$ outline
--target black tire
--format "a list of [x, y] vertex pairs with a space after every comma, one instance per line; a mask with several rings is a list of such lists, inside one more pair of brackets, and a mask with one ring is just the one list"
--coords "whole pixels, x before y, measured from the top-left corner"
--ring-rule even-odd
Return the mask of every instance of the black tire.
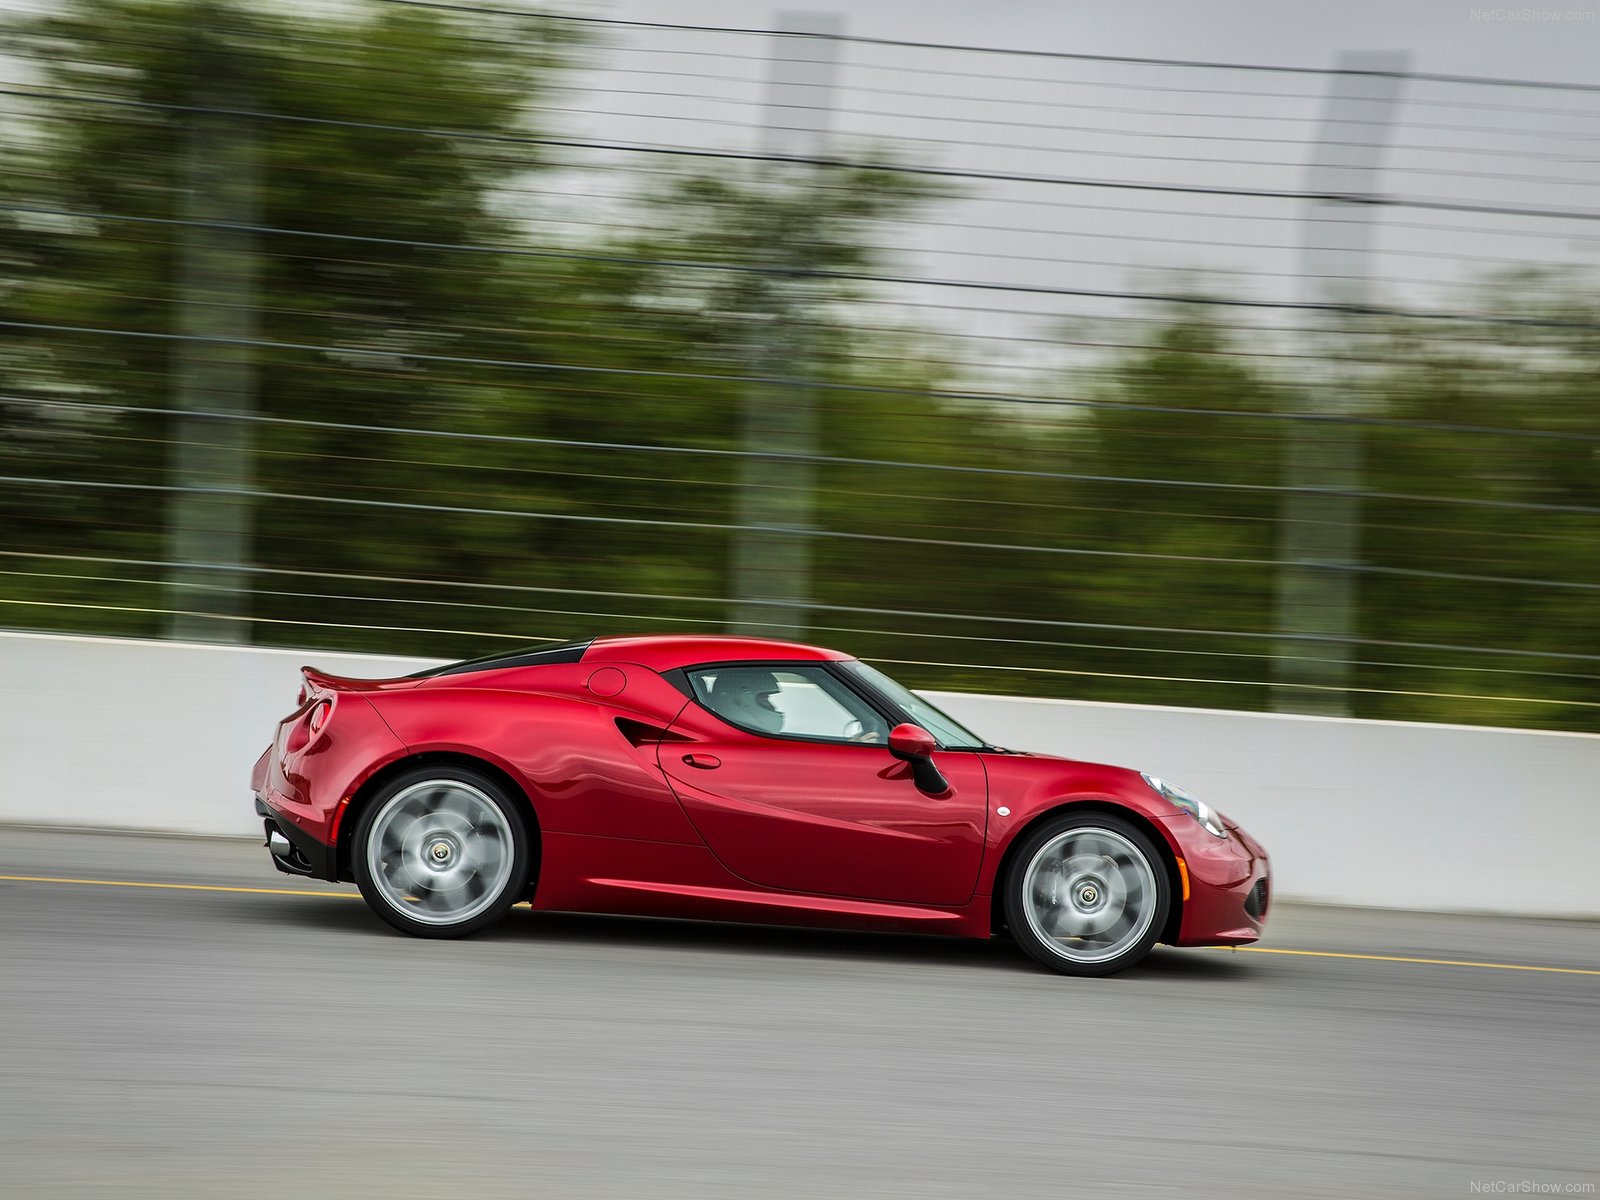
[[351, 839], [351, 871], [365, 901], [381, 919], [402, 932], [427, 938], [456, 938], [472, 934], [497, 922], [528, 889], [531, 839], [519, 804], [497, 781], [469, 769], [453, 766], [425, 766], [406, 772], [387, 782], [364, 808]]
[[1003, 886], [1004, 910], [1013, 938], [1033, 959], [1061, 974], [1105, 977], [1140, 962], [1149, 952], [1165, 928], [1172, 902], [1170, 880], [1163, 857], [1148, 836], [1128, 821], [1100, 811], [1054, 817], [1030, 833], [1012, 857]]

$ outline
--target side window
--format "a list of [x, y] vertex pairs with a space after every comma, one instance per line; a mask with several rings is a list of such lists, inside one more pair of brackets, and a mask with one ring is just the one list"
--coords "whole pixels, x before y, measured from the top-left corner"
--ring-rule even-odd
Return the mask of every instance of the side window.
[[822, 668], [805, 666], [785, 667], [739, 666], [715, 666], [687, 673], [698, 702], [735, 726], [764, 735], [848, 742], [887, 743], [888, 728], [883, 718], [866, 702]]

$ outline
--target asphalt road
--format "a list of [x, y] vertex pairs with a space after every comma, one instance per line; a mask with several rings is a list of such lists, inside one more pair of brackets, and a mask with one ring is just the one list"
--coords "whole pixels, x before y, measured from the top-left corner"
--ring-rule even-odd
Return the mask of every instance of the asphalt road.
[[[292, 881], [271, 871], [263, 851], [241, 843], [0, 829], [0, 874], [339, 893], [335, 896], [0, 880], [0, 1196], [253, 1196], [639, 1198], [1117, 1196], [1383, 1198], [1514, 1194], [1523, 1184], [1600, 1186], [1600, 973], [1600, 944], [1596, 924], [1278, 907], [1266, 946], [1321, 954], [1158, 950], [1142, 968], [1108, 980], [1071, 980], [1040, 972], [1009, 945], [515, 913], [498, 929], [464, 942], [422, 942], [389, 932], [347, 888]], [[1564, 968], [1536, 971], [1323, 956], [1342, 953]]]

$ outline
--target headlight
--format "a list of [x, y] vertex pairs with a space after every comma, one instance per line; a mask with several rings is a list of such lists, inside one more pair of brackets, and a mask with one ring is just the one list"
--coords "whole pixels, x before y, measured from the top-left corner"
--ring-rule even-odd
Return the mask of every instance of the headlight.
[[1152, 789], [1175, 806], [1190, 814], [1209, 833], [1218, 838], [1227, 838], [1227, 831], [1220, 816], [1208, 806], [1183, 790], [1157, 777], [1141, 772], [1141, 776]]

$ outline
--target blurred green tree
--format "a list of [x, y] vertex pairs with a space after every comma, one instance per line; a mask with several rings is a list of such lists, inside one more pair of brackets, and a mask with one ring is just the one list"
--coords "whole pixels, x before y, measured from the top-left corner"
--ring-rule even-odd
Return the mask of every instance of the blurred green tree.
[[[173, 442], [193, 435], [173, 410], [195, 287], [185, 273], [197, 231], [249, 248], [253, 430], [252, 640], [280, 644], [465, 656], [523, 639], [620, 629], [719, 628], [726, 619], [742, 408], [776, 321], [787, 323], [818, 418], [812, 634], [896, 666], [916, 685], [1127, 701], [1265, 708], [1269, 695], [1284, 389], [1294, 382], [1255, 351], [1278, 335], [1207, 318], [1201, 305], [1155, 316], [1142, 343], [1041, 376], [1060, 404], [985, 399], [985, 373], [898, 293], [861, 277], [895, 273], [888, 230], [938, 197], [901, 171], [828, 166], [797, 173], [658, 162], [649, 170], [553, 141], [532, 114], [583, 49], [557, 23], [383, 3], [304, 13], [219, 0], [76, 0], [7, 27], [40, 81], [23, 117], [9, 120], [0, 220], [0, 475], [46, 482], [5, 485], [0, 624], [149, 636], [163, 631]], [[1390, 322], [1361, 347], [1366, 474], [1357, 644], [1354, 711], [1367, 716], [1600, 729], [1594, 670], [1600, 522], [1600, 311], [1580, 283], [1525, 276], [1491, 282], [1480, 322]], [[255, 176], [247, 224], [196, 218], [197, 128]], [[623, 182], [621, 197], [571, 184], [578, 169]]]
[[[340, 15], [302, 14], [219, 0], [73, 0], [61, 13], [14, 26], [45, 79], [13, 186], [18, 247], [3, 300], [41, 330], [13, 332], [5, 353], [16, 435], [7, 439], [8, 472], [97, 486], [22, 488], [5, 545], [35, 577], [12, 576], [11, 599], [43, 602], [12, 617], [33, 627], [157, 634], [172, 594], [159, 583], [172, 504], [169, 452], [190, 428], [172, 412], [183, 366], [186, 240], [196, 227], [247, 241], [253, 263], [254, 499], [253, 640], [451, 654], [484, 649], [483, 637], [565, 636], [637, 622], [721, 626], [721, 604], [661, 599], [725, 595], [739, 409], [765, 278], [790, 272], [761, 249], [804, 231], [810, 268], [827, 276], [870, 268], [877, 253], [867, 230], [930, 194], [909, 176], [874, 170], [829, 169], [801, 186], [755, 173], [680, 171], [633, 203], [562, 203], [571, 152], [553, 149], [529, 114], [579, 48], [558, 24], [407, 6], [360, 5]], [[192, 160], [199, 126], [253, 165], [249, 221], [194, 217]], [[809, 371], [843, 372], [849, 285], [832, 278], [808, 286]]]
[[[520, 319], [528, 294], [509, 257], [455, 248], [506, 244], [515, 225], [497, 206], [500, 190], [548, 167], [524, 114], [571, 50], [563, 33], [485, 17], [470, 28], [439, 11], [367, 5], [348, 15], [306, 14], [206, 0], [74, 0], [59, 12], [14, 23], [15, 40], [43, 79], [27, 134], [15, 137], [8, 189], [6, 308], [47, 329], [6, 331], [6, 470], [19, 475], [165, 488], [172, 438], [186, 428], [170, 415], [187, 291], [184, 239], [195, 235], [191, 158], [223, 143], [242, 148], [256, 175], [245, 239], [254, 262], [252, 362], [256, 412], [274, 421], [255, 426], [256, 565], [306, 574], [261, 578], [258, 637], [294, 641], [349, 614], [341, 601], [309, 606], [273, 591], [331, 591], [334, 572], [403, 576], [450, 561], [450, 577], [485, 572], [484, 548], [434, 512], [361, 503], [455, 504], [463, 473], [477, 467], [470, 446], [369, 428], [464, 428], [519, 396], [530, 376], [468, 363], [428, 370], [424, 361], [548, 358], [552, 346]], [[104, 576], [97, 601], [129, 600], [114, 632], [157, 632], [164, 591], [149, 584], [164, 553], [169, 491], [37, 486], [21, 489], [6, 548], [136, 561], [64, 568]], [[27, 620], [39, 626], [81, 627], [73, 611], [38, 609]], [[44, 582], [40, 600], [81, 595], [71, 579]], [[331, 490], [348, 502], [334, 507], [304, 498]], [[345, 628], [352, 644], [378, 646], [382, 640]]]
[[1600, 621], [1595, 620], [1600, 574], [1600, 312], [1587, 281], [1575, 275], [1517, 272], [1486, 280], [1473, 297], [1483, 321], [1444, 331], [1434, 322], [1394, 322], [1377, 357], [1371, 407], [1397, 424], [1368, 431], [1369, 500], [1365, 506], [1365, 561], [1386, 571], [1362, 581], [1362, 631], [1368, 639], [1442, 647], [1423, 651], [1372, 650], [1357, 682], [1376, 691], [1357, 706], [1364, 714], [1391, 718], [1600, 730], [1600, 695], [1594, 662], [1600, 658]]
[[[1147, 342], [1113, 358], [1092, 375], [1082, 367], [1061, 377], [1058, 393], [1085, 401], [1032, 409], [991, 401], [920, 402], [897, 415], [872, 399], [841, 432], [872, 455], [936, 461], [948, 468], [945, 474], [907, 473], [901, 504], [879, 510], [870, 528], [964, 544], [844, 547], [833, 551], [828, 576], [853, 603], [919, 613], [935, 610], [973, 614], [965, 622], [912, 616], [878, 621], [881, 633], [863, 641], [871, 654], [908, 661], [906, 675], [928, 685], [1111, 700], [1262, 706], [1270, 668], [1264, 646], [1183, 635], [1181, 630], [1270, 630], [1273, 571], [1275, 498], [1248, 485], [1277, 483], [1278, 462], [1270, 428], [1229, 414], [1271, 411], [1277, 402], [1274, 386], [1239, 356], [1223, 331], [1191, 309], [1156, 324]], [[994, 671], [935, 665], [950, 663], [991, 663]]]

